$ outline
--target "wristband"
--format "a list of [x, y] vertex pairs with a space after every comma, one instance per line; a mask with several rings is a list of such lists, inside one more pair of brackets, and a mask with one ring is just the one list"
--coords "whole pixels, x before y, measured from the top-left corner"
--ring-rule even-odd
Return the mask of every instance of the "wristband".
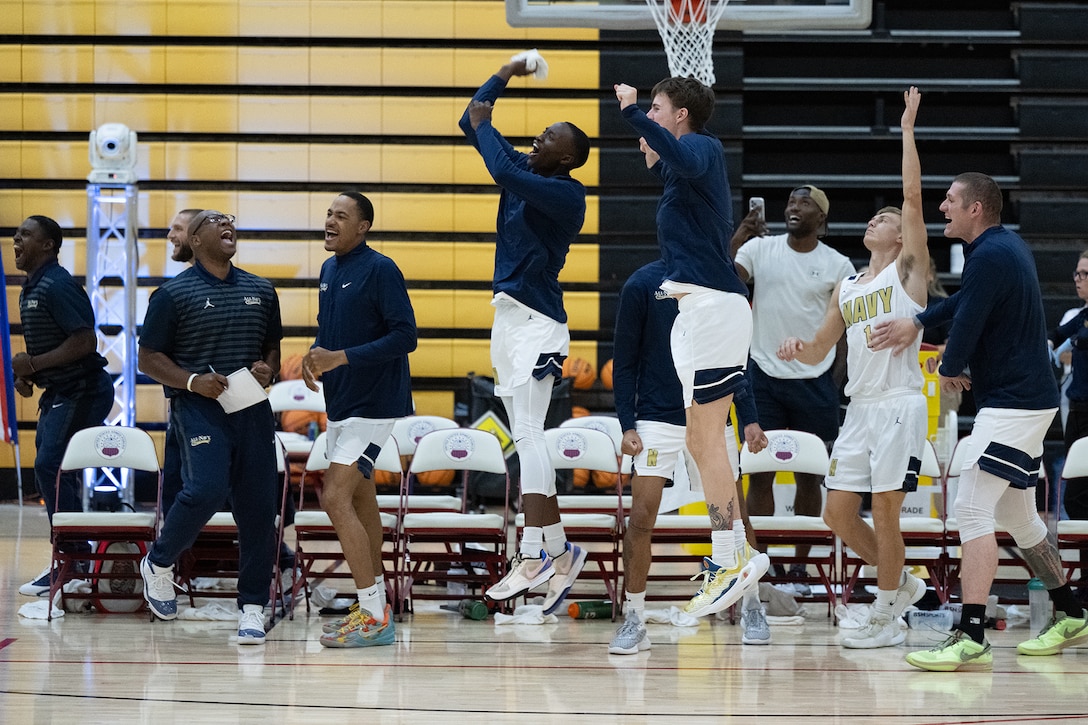
[[193, 392], [192, 385], [193, 380], [199, 375], [196, 373], [192, 373], [189, 377], [186, 384], [186, 388], [189, 392]]

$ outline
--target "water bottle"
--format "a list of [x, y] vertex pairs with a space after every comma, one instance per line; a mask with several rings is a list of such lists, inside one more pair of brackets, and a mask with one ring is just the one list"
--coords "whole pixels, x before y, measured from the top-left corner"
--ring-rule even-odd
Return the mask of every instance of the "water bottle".
[[611, 619], [613, 611], [613, 606], [611, 602], [606, 600], [599, 601], [574, 602], [569, 605], [568, 614], [571, 618], [580, 619]]
[[307, 428], [307, 436], [308, 440], [313, 441], [317, 438], [319, 431], [319, 424], [315, 421], [309, 421]]
[[1039, 578], [1031, 578], [1028, 583], [1028, 594], [1030, 617], [1030, 628], [1032, 632], [1040, 631], [1051, 620], [1051, 604], [1045, 584]]
[[[467, 586], [464, 581], [454, 580], [449, 580], [447, 583], [447, 593], [453, 595], [463, 595], [468, 593]], [[467, 576], [467, 570], [463, 568], [450, 568], [448, 572], [450, 576]]]
[[908, 625], [911, 629], [934, 629], [942, 631], [948, 631], [952, 629], [953, 625], [954, 615], [952, 611], [945, 609], [939, 609], [935, 610], [914, 610], [909, 612], [907, 617]]
[[489, 613], [488, 607], [484, 602], [474, 599], [462, 599], [458, 606], [458, 610], [464, 618], [479, 621], [486, 619]]

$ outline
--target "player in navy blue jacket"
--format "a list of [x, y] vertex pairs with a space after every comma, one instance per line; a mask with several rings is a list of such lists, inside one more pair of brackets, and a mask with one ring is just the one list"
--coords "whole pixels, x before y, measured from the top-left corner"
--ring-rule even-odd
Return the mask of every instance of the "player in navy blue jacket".
[[315, 343], [303, 359], [302, 370], [306, 385], [317, 392], [317, 377], [322, 380], [328, 418], [327, 453], [330, 464], [324, 478], [321, 502], [335, 529], [356, 586], [359, 605], [345, 619], [328, 628], [319, 641], [326, 647], [362, 647], [394, 643], [395, 634], [381, 566], [382, 528], [373, 475], [374, 462], [389, 439], [396, 419], [413, 413], [408, 354], [416, 348], [417, 339], [414, 313], [402, 274], [394, 262], [366, 244], [366, 236], [374, 221], [374, 208], [367, 196], [348, 190], [335, 198], [327, 211], [325, 226], [325, 249], [333, 253], [320, 270], [318, 332]]
[[1040, 287], [1032, 252], [1020, 237], [1000, 224], [1003, 194], [993, 178], [972, 171], [955, 177], [940, 208], [947, 221], [944, 236], [965, 241], [965, 262], [960, 290], [911, 319], [878, 324], [874, 329], [873, 348], [905, 348], [904, 337], [915, 337], [919, 328], [953, 321], [939, 371], [941, 388], [947, 392], [973, 389], [978, 408], [954, 506], [963, 547], [961, 575], [964, 604], [958, 631], [935, 649], [907, 654], [907, 661], [918, 668], [943, 671], [992, 667], [992, 654], [984, 636], [985, 606], [999, 560], [994, 528], [998, 523], [1010, 532], [1034, 574], [1046, 584], [1057, 610], [1054, 620], [1038, 637], [1018, 645], [1020, 655], [1049, 655], [1088, 640], [1088, 621], [1066, 580], [1057, 550], [1047, 538], [1047, 527], [1036, 512], [1034, 489], [1040, 468], [1044, 437], [1053, 420], [1060, 400], [1050, 363]]
[[718, 139], [704, 129], [714, 109], [714, 91], [691, 78], [668, 78], [656, 84], [648, 114], [637, 107], [637, 89], [622, 83], [614, 87], [623, 117], [638, 134], [648, 168], [663, 180], [664, 187], [657, 213], [658, 240], [667, 271], [661, 289], [678, 300], [679, 312], [671, 333], [673, 361], [683, 386], [687, 444], [703, 484], [711, 522], [712, 556], [704, 560], [703, 585], [684, 610], [695, 617], [724, 610], [742, 597], [744, 589], [754, 586], [770, 564], [765, 555], [755, 555], [749, 562], [736, 485], [723, 435], [734, 393], [742, 387], [752, 333], [752, 317], [745, 286], [738, 277], [728, 251], [733, 230], [730, 190], [723, 147]]
[[553, 123], [533, 140], [531, 153], [519, 153], [492, 124], [492, 109], [511, 77], [529, 75], [524, 60], [511, 60], [476, 92], [460, 121], [460, 128], [482, 157], [491, 176], [500, 187], [493, 286], [495, 313], [491, 339], [491, 356], [495, 377], [495, 390], [507, 410], [520, 463], [522, 503], [526, 523], [520, 547], [507, 575], [486, 593], [493, 601], [509, 600], [551, 579], [543, 608], [548, 614], [558, 608], [584, 563], [586, 552], [566, 541], [556, 498], [555, 475], [544, 443], [544, 424], [554, 380], [560, 378], [562, 363], [569, 350], [569, 336], [558, 278], [570, 246], [582, 227], [586, 206], [584, 186], [570, 176], [570, 171], [583, 165], [589, 156], [589, 138], [571, 122]]

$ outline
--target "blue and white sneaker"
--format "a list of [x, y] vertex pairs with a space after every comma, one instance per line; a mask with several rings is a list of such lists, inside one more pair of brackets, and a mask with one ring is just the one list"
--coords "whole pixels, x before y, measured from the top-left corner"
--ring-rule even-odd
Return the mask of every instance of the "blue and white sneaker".
[[23, 595], [36, 597], [48, 594], [50, 590], [53, 572], [51, 565], [45, 568], [35, 579], [20, 586], [19, 593]]
[[264, 644], [266, 636], [264, 625], [265, 618], [263, 606], [255, 604], [244, 604], [239, 615], [238, 636], [238, 645], [251, 645]]
[[163, 620], [172, 620], [177, 618], [177, 605], [174, 578], [174, 566], [164, 568], [151, 564], [146, 555], [140, 562], [140, 570], [143, 580], [143, 595], [150, 609], [155, 616]]
[[587, 552], [576, 545], [566, 542], [566, 552], [552, 559], [552, 563], [555, 573], [548, 583], [548, 589], [543, 604], [543, 613], [547, 615], [555, 612], [560, 607], [583, 568], [587, 558]]

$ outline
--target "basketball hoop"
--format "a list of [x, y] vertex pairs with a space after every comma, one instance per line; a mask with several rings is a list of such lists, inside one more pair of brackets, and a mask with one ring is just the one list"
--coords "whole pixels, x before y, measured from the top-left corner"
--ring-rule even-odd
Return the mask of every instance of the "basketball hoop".
[[717, 25], [729, 0], [646, 0], [666, 50], [670, 72], [673, 77], [693, 77], [709, 87], [716, 81], [713, 69], [712, 48], [713, 38]]

